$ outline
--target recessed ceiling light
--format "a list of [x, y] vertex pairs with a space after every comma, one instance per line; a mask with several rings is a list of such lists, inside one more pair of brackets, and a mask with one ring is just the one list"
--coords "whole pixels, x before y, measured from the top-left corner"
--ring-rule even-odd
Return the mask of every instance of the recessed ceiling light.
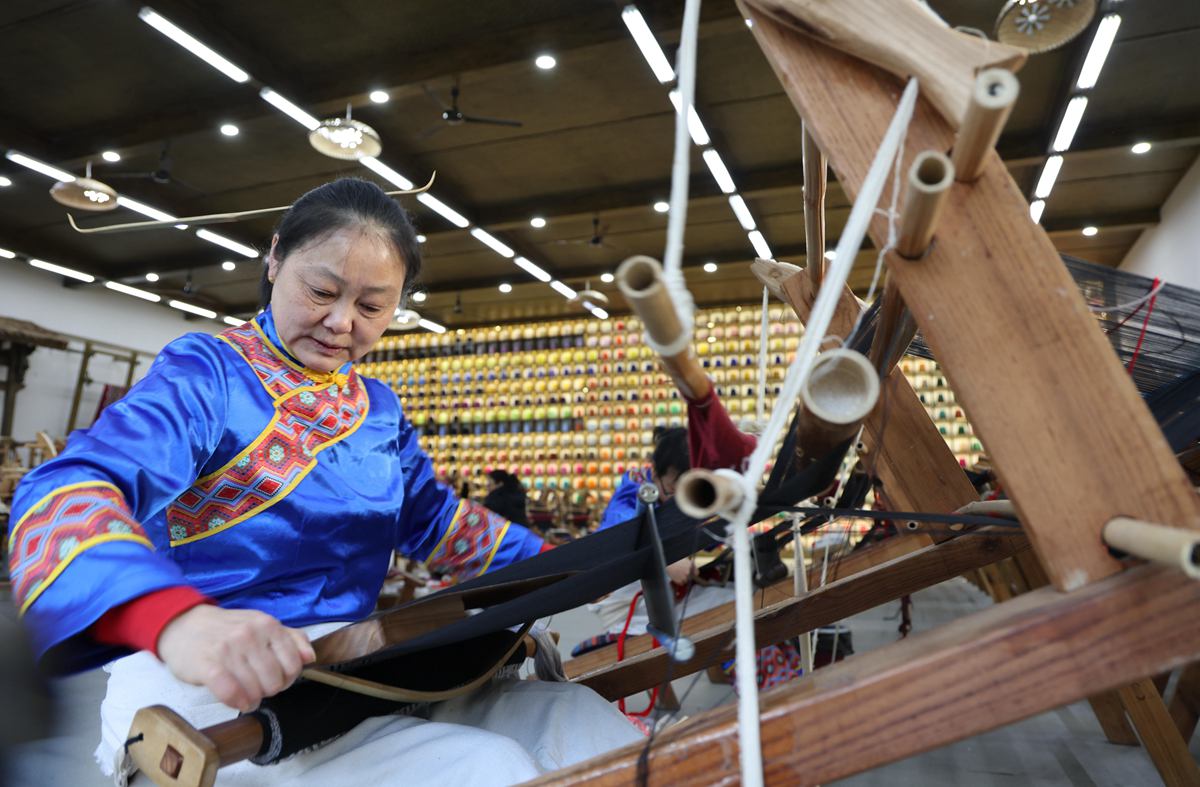
[[104, 160], [111, 163], [119, 162], [121, 158], [120, 154], [115, 151], [107, 150], [108, 151], [103, 151], [101, 155]]
[[0, 187], [9, 187], [12, 185], [12, 181], [8, 177], [0, 176]]
[[557, 62], [553, 56], [546, 54], [538, 56], [535, 60], [535, 64], [539, 69], [546, 70], [551, 70], [556, 66]]
[[654, 203], [653, 207], [655, 211], [661, 213], [665, 213], [669, 211], [669, 203], [661, 200]]
[[718, 265], [714, 262], [709, 261], [703, 265], [703, 270], [707, 273], [715, 273], [718, 269]]
[[753, 27], [753, 22], [750, 18], [745, 18], [745, 23], [748, 28]]
[[1143, 141], [1135, 144], [1131, 147], [1131, 152], [1138, 155], [1144, 154], [1150, 151], [1152, 147], [1151, 143]]
[[1097, 227], [1093, 226], [1085, 226], [1081, 231], [1083, 235], [1087, 237], [1091, 237], [1097, 235], [1099, 231]]
[[824, 252], [824, 258], [831, 261], [836, 259], [836, 250], [831, 249]]
[[608, 284], [614, 282], [614, 275], [606, 272], [602, 274], [600, 278], [603, 283]]
[[221, 263], [222, 269], [226, 271], [234, 271], [236, 268], [236, 263], [232, 261], [227, 260]]
[[504, 282], [499, 285], [499, 291], [502, 293], [507, 294], [512, 291], [512, 285], [506, 282]]
[[422, 234], [418, 234], [416, 237], [417, 241], [422, 244], [426, 242], [427, 241], [427, 237], [426, 236]]
[[151, 282], [155, 282], [159, 281], [159, 275], [155, 273], [151, 272], [146, 274], [145, 277], [146, 281]]
[[424, 302], [427, 298], [427, 294], [423, 291], [417, 291], [412, 294], [412, 301], [419, 303]]
[[386, 91], [380, 90], [374, 90], [369, 93], [369, 99], [373, 102], [379, 104], [387, 103], [389, 99], [389, 95]]
[[239, 127], [231, 123], [225, 123], [220, 126], [220, 132], [227, 137], [232, 137], [237, 136], [240, 132]]
[[540, 229], [545, 227], [547, 223], [543, 217], [534, 217], [530, 220], [530, 224], [533, 228]]

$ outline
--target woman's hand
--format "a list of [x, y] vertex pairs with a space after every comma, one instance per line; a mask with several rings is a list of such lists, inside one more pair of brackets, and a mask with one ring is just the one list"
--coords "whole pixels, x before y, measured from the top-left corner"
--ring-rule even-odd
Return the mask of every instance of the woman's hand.
[[204, 603], [192, 608], [172, 620], [159, 635], [157, 650], [160, 658], [177, 678], [187, 683], [205, 686], [223, 703], [242, 712], [253, 710], [263, 698], [277, 694], [296, 680], [305, 664], [316, 660], [313, 649], [303, 631], [286, 627], [272, 616], [261, 612], [248, 610], [228, 610]]
[[692, 557], [688, 557], [667, 566], [666, 569], [669, 579], [674, 583], [678, 585], [686, 585], [695, 576], [695, 561]]

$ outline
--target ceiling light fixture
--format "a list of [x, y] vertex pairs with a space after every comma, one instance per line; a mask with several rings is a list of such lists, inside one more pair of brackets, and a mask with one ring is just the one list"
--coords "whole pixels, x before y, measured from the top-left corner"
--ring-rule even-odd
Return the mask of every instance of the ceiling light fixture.
[[88, 283], [95, 282], [94, 276], [39, 259], [30, 259], [29, 263], [31, 266], [69, 278]]
[[1092, 237], [1098, 234], [1099, 230], [1096, 226], [1085, 226], [1081, 231], [1082, 235], [1086, 237]]
[[512, 292], [512, 285], [506, 282], [502, 282], [498, 288], [501, 293], [507, 294]]
[[826, 260], [832, 261], [836, 259], [837, 254], [835, 249], [830, 249], [825, 251], [823, 255]]
[[16, 253], [4, 248], [0, 248], [0, 257], [8, 259], [16, 259]]
[[642, 54], [660, 83], [668, 83], [676, 77], [673, 69], [637, 7], [631, 4], [625, 7], [622, 12], [622, 20], [625, 24]]
[[232, 137], [237, 136], [240, 132], [239, 127], [231, 123], [225, 123], [220, 126], [220, 133], [228, 137]]
[[382, 152], [382, 143], [379, 134], [368, 124], [352, 119], [352, 105], [347, 104], [345, 117], [329, 118], [321, 121], [318, 127], [310, 132], [309, 141], [313, 148], [324, 155], [341, 160], [357, 160], [367, 156], [374, 157]]
[[159, 221], [171, 221], [177, 219], [177, 217], [163, 211], [122, 195], [117, 197], [117, 201], [120, 206]]
[[758, 257], [765, 259], [773, 259], [773, 254], [763, 235], [760, 231], [756, 230], [748, 233], [748, 238], [755, 250]]
[[445, 334], [447, 329], [443, 326], [430, 320], [421, 317], [418, 322], [419, 325], [429, 331], [439, 334]]
[[[709, 145], [711, 140], [696, 111], [693, 104], [689, 109], [687, 117], [687, 124], [689, 132], [695, 145], [702, 147]], [[672, 90], [668, 95], [677, 112], [681, 112], [681, 98], [678, 90]]]
[[718, 269], [717, 263], [711, 261], [704, 264], [703, 267], [704, 272], [709, 273], [715, 273]]
[[515, 256], [515, 252], [508, 246], [490, 234], [480, 228], [477, 227], [470, 230], [470, 235], [497, 253], [506, 258], [510, 259]]
[[540, 229], [545, 227], [547, 223], [545, 218], [539, 217], [533, 217], [530, 221], [531, 226], [536, 229]]
[[729, 203], [735, 215], [743, 229], [747, 231], [752, 231], [756, 229], [756, 224], [742, 196], [735, 194], [729, 197]]
[[390, 97], [386, 91], [376, 89], [378, 90], [373, 90], [368, 94], [368, 98], [374, 103], [379, 104], [383, 104], [388, 102]]
[[606, 273], [601, 274], [600, 279], [602, 283], [609, 284], [613, 283], [615, 279], [614, 275], [611, 273], [606, 272]]
[[1060, 155], [1051, 155], [1047, 160], [1044, 165], [1043, 169], [1035, 190], [1035, 197], [1039, 199], [1044, 199], [1048, 197], [1053, 189], [1063, 163], [1063, 157]]
[[1030, 216], [1035, 223], [1039, 223], [1043, 214], [1045, 206], [1045, 200], [1039, 199], [1030, 203]]
[[545, 283], [551, 282], [552, 278], [548, 273], [527, 259], [521, 256], [517, 256], [514, 260], [515, 264], [540, 281]]
[[703, 152], [702, 156], [719, 188], [726, 194], [731, 194], [735, 192], [736, 188], [729, 172], [718, 153], [715, 149], [710, 149]]
[[416, 235], [416, 239], [419, 244], [423, 244], [427, 242], [427, 236], [421, 234]]
[[106, 162], [115, 163], [119, 162], [121, 158], [120, 154], [115, 151], [107, 150], [102, 152], [101, 156]]
[[176, 300], [170, 300], [167, 304], [171, 307], [189, 313], [211, 319], [215, 319], [218, 314], [214, 311]]
[[310, 132], [315, 130], [322, 124], [316, 118], [305, 112], [296, 105], [272, 89], [264, 87], [259, 92], [260, 97], [297, 122], [307, 128]]
[[1009, 0], [1003, 6], [997, 18], [994, 29], [996, 39], [1003, 43], [1020, 48], [1031, 54], [1046, 52], [1062, 47], [1087, 29], [1096, 11], [1097, 0]]
[[556, 58], [548, 54], [542, 54], [535, 59], [535, 63], [536, 67], [542, 70], [553, 70], [557, 64]]
[[409, 180], [373, 156], [365, 155], [358, 159], [359, 162], [392, 184], [403, 190], [408, 190], [412, 189], [414, 184]]
[[1076, 87], [1081, 90], [1089, 89], [1095, 86], [1115, 38], [1121, 22], [1121, 17], [1117, 14], [1110, 14], [1101, 19], [1082, 67]]
[[224, 271], [231, 272], [236, 269], [236, 262], [229, 260], [221, 262], [221, 266]]
[[160, 278], [158, 274], [151, 272], [144, 275], [146, 280], [147, 281], [153, 283], [158, 282]]
[[112, 290], [148, 301], [156, 303], [161, 301], [161, 296], [147, 291], [128, 286], [119, 282], [113, 281], [105, 281], [105, 287]]
[[115, 210], [118, 205], [116, 191], [105, 183], [91, 178], [91, 164], [89, 160], [85, 177], [74, 177], [69, 181], [59, 181], [48, 191], [55, 201], [65, 206], [79, 210], [101, 212]]
[[1152, 149], [1151, 143], [1143, 141], [1135, 144], [1130, 149], [1133, 154], [1140, 155], [1147, 153]]
[[259, 255], [255, 249], [205, 229], [200, 229], [195, 232], [197, 236], [209, 242], [240, 254], [249, 258], [257, 258]]
[[422, 291], [416, 291], [412, 293], [411, 299], [415, 302], [420, 303], [426, 301], [428, 296], [426, 292]]
[[9, 150], [5, 153], [6, 158], [15, 163], [61, 182], [72, 182], [76, 177], [70, 173], [13, 150]]
[[245, 83], [250, 79], [249, 74], [150, 8], [142, 7], [137, 14], [140, 19], [236, 82]]
[[1087, 106], [1089, 99], [1085, 96], [1076, 96], [1069, 101], [1053, 143], [1053, 150], [1057, 152], [1063, 152], [1069, 149]]
[[602, 308], [596, 306], [592, 306], [589, 310], [593, 315], [599, 319], [605, 320], [609, 318], [609, 314]]
[[659, 213], [665, 213], [669, 211], [670, 207], [668, 202], [659, 200], [661, 201], [656, 201], [653, 205], [654, 210]]
[[239, 327], [247, 322], [246, 321], [234, 317], [228, 316], [224, 316], [222, 319], [224, 323], [234, 327]]
[[562, 295], [567, 299], [572, 300], [576, 298], [577, 294], [572, 288], [557, 280], [552, 280], [550, 283], [551, 288]]
[[8, 177], [0, 176], [0, 187], [9, 187], [12, 185], [12, 181]]
[[463, 216], [427, 192], [424, 192], [417, 195], [417, 201], [421, 203], [459, 228], [467, 228], [471, 223]]

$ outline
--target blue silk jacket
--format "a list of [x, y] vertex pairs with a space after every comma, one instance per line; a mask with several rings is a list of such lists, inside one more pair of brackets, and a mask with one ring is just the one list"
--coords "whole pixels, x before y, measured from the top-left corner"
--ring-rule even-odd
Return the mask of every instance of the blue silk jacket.
[[60, 672], [87, 669], [123, 653], [93, 642], [85, 633], [107, 610], [152, 591], [188, 583], [227, 608], [263, 610], [290, 626], [359, 619], [371, 613], [394, 551], [429, 563], [433, 569], [465, 578], [530, 557], [542, 547], [540, 538], [439, 485], [395, 394], [381, 382], [359, 376], [350, 364], [329, 375], [302, 368], [283, 348], [269, 312], [218, 337], [189, 333], [165, 347], [147, 374], [124, 398], [107, 408], [92, 427], [72, 434], [64, 453], [29, 472], [15, 493], [10, 522], [10, 566], [15, 600], [40, 656]]

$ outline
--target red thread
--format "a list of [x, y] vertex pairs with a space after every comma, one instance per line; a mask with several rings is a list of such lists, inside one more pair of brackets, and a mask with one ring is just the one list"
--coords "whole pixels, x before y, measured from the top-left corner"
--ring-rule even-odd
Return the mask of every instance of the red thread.
[[[642, 591], [638, 590], [634, 595], [631, 601], [625, 622], [617, 641], [617, 662], [623, 661], [624, 656], [625, 643], [630, 625], [638, 602], [642, 595]], [[649, 704], [643, 711], [633, 712], [627, 712], [625, 704], [625, 698], [621, 697], [618, 701], [619, 710], [624, 714], [631, 717], [646, 717], [651, 713], [655, 705], [659, 690], [657, 686], [651, 690]], [[654, 648], [659, 644], [656, 638], [652, 638]]]
[[1153, 282], [1152, 289], [1153, 294], [1150, 299], [1147, 305], [1147, 310], [1135, 349], [1127, 366], [1127, 371], [1132, 375], [1148, 326], [1149, 321], [1152, 314], [1157, 296], [1157, 290], [1160, 280], [1156, 277]]

